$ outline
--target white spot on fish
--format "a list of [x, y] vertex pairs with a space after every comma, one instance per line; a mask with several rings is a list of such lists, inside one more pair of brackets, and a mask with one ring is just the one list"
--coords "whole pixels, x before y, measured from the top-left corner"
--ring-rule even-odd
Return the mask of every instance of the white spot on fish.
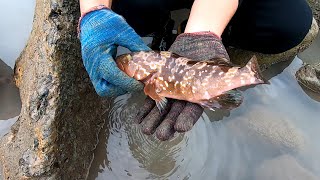
[[171, 56], [171, 52], [167, 51], [161, 51], [160, 54], [165, 57], [168, 58], [172, 57]]
[[199, 63], [199, 67], [198, 65], [197, 69], [201, 69], [205, 67], [207, 64], [208, 63]]
[[240, 82], [241, 80], [241, 85], [244, 85], [245, 83], [245, 81], [241, 79]]
[[184, 82], [180, 82], [180, 86], [182, 87], [186, 87], [186, 83]]
[[251, 77], [250, 80], [251, 83], [254, 83], [255, 82], [255, 78], [253, 77]]
[[223, 73], [224, 75], [224, 72], [220, 72], [219, 75], [220, 77]]
[[167, 88], [168, 86], [169, 88], [169, 86], [167, 82], [168, 81], [164, 81], [164, 82]]
[[164, 80], [163, 77], [158, 77], [159, 80], [163, 81]]
[[195, 94], [197, 89], [197, 88], [193, 86], [192, 89], [192, 93]]
[[168, 76], [168, 81], [171, 82], [172, 82], [173, 78], [170, 76]]
[[227, 71], [230, 73], [236, 73], [238, 69], [239, 68], [234, 67], [232, 68], [231, 68]]
[[209, 95], [208, 91], [205, 91], [204, 96], [205, 99], [209, 99], [210, 97], [210, 93]]
[[195, 71], [193, 70], [191, 70], [186, 73], [188, 77], [189, 76], [194, 76], [195, 75]]

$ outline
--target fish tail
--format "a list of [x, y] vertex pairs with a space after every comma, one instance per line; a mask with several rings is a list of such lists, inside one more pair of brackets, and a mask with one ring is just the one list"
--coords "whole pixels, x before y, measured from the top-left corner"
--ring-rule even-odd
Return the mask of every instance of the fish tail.
[[254, 74], [254, 78], [256, 78], [256, 82], [254, 83], [259, 84], [269, 84], [269, 82], [263, 77], [258, 61], [256, 56], [254, 54], [253, 56], [249, 61], [245, 67], [246, 67], [246, 70], [250, 71], [248, 72], [253, 72]]

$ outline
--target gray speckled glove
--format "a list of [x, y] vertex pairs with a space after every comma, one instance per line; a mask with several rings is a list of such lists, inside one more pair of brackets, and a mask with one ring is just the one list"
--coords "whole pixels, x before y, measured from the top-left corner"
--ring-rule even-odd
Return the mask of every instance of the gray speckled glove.
[[[203, 108], [197, 104], [192, 103], [178, 100], [170, 99], [167, 107], [164, 111], [160, 113], [154, 102], [151, 98], [147, 97], [143, 106], [140, 110], [136, 118], [136, 122], [141, 124], [143, 133], [151, 135], [155, 132], [158, 139], [163, 140], [167, 140], [176, 132], [185, 132], [190, 130], [194, 125], [200, 117], [203, 112]], [[170, 48], [169, 51], [173, 52], [179, 55], [200, 61], [203, 60], [207, 60], [219, 57], [229, 60], [229, 57], [223, 44], [222, 43], [221, 39], [214, 34], [210, 32], [200, 32], [196, 33], [186, 33], [180, 34]]]

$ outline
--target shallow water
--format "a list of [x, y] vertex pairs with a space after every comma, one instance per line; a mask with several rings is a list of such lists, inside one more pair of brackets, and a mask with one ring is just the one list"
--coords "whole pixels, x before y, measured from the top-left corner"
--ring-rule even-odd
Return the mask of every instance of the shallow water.
[[[163, 142], [158, 141], [155, 137], [143, 135], [138, 125], [133, 125], [132, 121], [136, 110], [141, 106], [144, 94], [124, 95], [115, 99], [106, 124], [100, 135], [100, 142], [95, 152], [95, 156], [88, 179], [92, 180], [117, 179], [204, 179], [235, 180], [266, 179], [320, 179], [320, 144], [318, 140], [320, 125], [318, 114], [320, 109], [320, 96], [300, 87], [293, 75], [303, 62], [297, 58], [291, 63], [282, 63], [271, 68], [265, 73], [271, 84], [257, 86], [244, 91], [245, 98], [243, 104], [238, 108], [231, 111], [206, 111], [191, 131], [184, 134], [176, 134], [174, 138], [169, 141]], [[14, 61], [24, 46], [31, 28], [34, 0], [27, 0], [21, 1], [13, 0], [11, 1], [0, 1], [0, 5], [3, 9], [0, 14], [3, 18], [10, 12], [15, 15], [0, 20], [0, 57], [12, 68]], [[10, 127], [17, 119], [21, 105], [17, 89], [12, 84], [0, 87], [0, 138], [9, 131]], [[318, 37], [318, 42], [299, 57], [310, 60], [319, 59], [319, 49], [320, 41]], [[18, 3], [19, 7], [9, 8]], [[276, 172], [274, 168], [279, 169], [281, 173]]]
[[28, 39], [30, 33], [32, 29], [32, 24], [35, 4], [35, 0], [12, 0], [8, 1], [2, 0], [0, 2], [1, 11], [0, 12], [0, 17], [2, 17], [0, 21], [0, 58], [6, 62], [9, 66], [13, 68], [15, 60], [23, 49]]
[[[244, 90], [244, 102], [240, 107], [231, 111], [218, 111], [214, 112], [206, 111], [191, 131], [184, 134], [176, 134], [174, 138], [167, 142], [160, 142], [152, 136], [143, 135], [137, 125], [131, 125], [135, 112], [142, 104], [143, 95], [126, 95], [116, 98], [109, 116], [109, 121], [100, 136], [101, 141], [96, 151], [90, 174], [89, 179], [190, 179], [238, 179], [259, 179], [258, 168], [266, 160], [270, 160], [287, 154], [294, 159], [305, 172], [320, 178], [320, 155], [316, 152], [320, 152], [320, 146], [318, 140], [320, 125], [319, 116], [320, 102], [309, 97], [295, 80], [294, 73], [302, 64], [301, 59], [295, 58], [291, 64], [280, 73], [282, 67], [286, 67], [286, 62], [267, 71], [266, 76], [271, 78], [270, 85], [261, 85]], [[250, 126], [256, 127], [252, 123], [258, 123], [257, 128], [267, 128], [266, 132], [272, 132], [272, 129], [280, 129], [275, 131], [270, 140], [261, 130], [254, 134], [250, 131]], [[286, 139], [293, 144], [284, 147], [275, 141]], [[296, 169], [292, 169], [292, 174], [283, 174], [288, 178], [294, 174]], [[268, 123], [264, 126], [263, 122], [271, 122], [269, 130]], [[294, 139], [289, 138], [293, 133]], [[287, 127], [281, 127], [284, 123]], [[294, 151], [295, 145], [298, 151]], [[285, 133], [281, 134], [282, 128]]]

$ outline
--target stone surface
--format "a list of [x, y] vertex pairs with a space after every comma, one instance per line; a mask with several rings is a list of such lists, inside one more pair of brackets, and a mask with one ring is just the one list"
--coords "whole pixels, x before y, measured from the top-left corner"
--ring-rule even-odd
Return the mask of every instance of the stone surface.
[[314, 65], [306, 64], [297, 71], [295, 75], [299, 83], [311, 90], [317, 93], [320, 93], [320, 63], [316, 65]]
[[257, 180], [310, 180], [316, 180], [320, 178], [320, 177], [317, 177], [311, 172], [306, 169], [297, 162], [295, 158], [289, 155], [282, 155], [270, 160], [265, 160], [259, 167], [255, 169], [254, 175], [254, 179]]
[[244, 50], [235, 48], [228, 48], [227, 50], [232, 61], [237, 64], [244, 65], [246, 64], [253, 55], [256, 55], [257, 57], [262, 70], [266, 69], [272, 65], [282, 61], [285, 61], [290, 60], [300, 52], [301, 52], [309, 47], [317, 36], [319, 29], [318, 25], [315, 19], [313, 19], [311, 28], [310, 29], [308, 33], [304, 39], [300, 44], [293, 48], [285, 52], [276, 54], [266, 54], [249, 51]]
[[320, 4], [319, 0], [308, 0], [308, 2], [313, 12], [313, 16], [314, 16], [318, 23], [319, 25], [320, 23]]
[[318, 35], [311, 45], [305, 50], [303, 52], [298, 54], [298, 56], [304, 63], [309, 64], [316, 64], [320, 63], [320, 33], [318, 33]]
[[98, 97], [91, 84], [82, 64], [80, 49], [80, 44], [77, 38], [76, 30], [79, 14], [79, 2], [74, 0], [67, 1], [59, 0], [43, 1], [37, 0], [33, 28], [28, 44], [16, 62], [15, 71], [15, 81], [20, 90], [20, 95], [22, 103], [21, 113], [17, 121], [13, 126], [10, 133], [0, 139], [0, 162], [3, 166], [4, 179], [85, 179], [93, 157], [93, 151], [97, 143], [97, 136], [106, 118], [105, 114], [108, 104], [105, 99]]

